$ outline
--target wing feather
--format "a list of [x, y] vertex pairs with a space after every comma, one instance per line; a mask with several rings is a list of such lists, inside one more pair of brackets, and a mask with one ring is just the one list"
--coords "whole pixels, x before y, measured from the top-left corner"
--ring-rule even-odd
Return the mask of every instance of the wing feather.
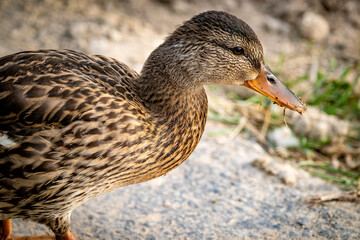
[[126, 82], [130, 81], [138, 76], [137, 73], [124, 64], [114, 59], [101, 56], [90, 56], [77, 52], [69, 50], [42, 50], [40, 51], [34, 51], [22, 52], [6, 56], [0, 59], [0, 130], [6, 130], [10, 131], [15, 128], [26, 127], [65, 126], [76, 120], [80, 119], [91, 109], [96, 108], [97, 102], [104, 97], [113, 97], [120, 101], [126, 97], [122, 93], [117, 91], [117, 87], [126, 88]]

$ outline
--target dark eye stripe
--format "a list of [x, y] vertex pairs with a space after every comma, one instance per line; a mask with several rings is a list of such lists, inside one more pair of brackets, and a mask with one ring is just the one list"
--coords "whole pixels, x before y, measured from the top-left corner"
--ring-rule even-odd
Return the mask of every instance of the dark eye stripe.
[[[212, 41], [213, 44], [222, 48], [226, 50], [229, 50], [236, 55], [240, 55], [244, 54], [244, 50], [243, 48], [239, 46], [231, 48], [227, 46], [216, 41]], [[240, 52], [238, 53], [233, 52], [235, 51], [237, 50]]]

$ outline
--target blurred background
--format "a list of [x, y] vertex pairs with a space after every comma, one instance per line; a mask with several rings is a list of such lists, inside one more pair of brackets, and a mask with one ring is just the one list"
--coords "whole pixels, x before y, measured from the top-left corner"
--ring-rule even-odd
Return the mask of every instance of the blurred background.
[[282, 0], [226, 0], [222, 1], [158, 0], [91, 0], [87, 1], [75, 0], [0, 0], [0, 56], [26, 50], [47, 49], [72, 49], [91, 54], [99, 54], [114, 57], [139, 71], [150, 52], [177, 26], [197, 13], [212, 9], [221, 10], [234, 14], [248, 23], [258, 35], [264, 47], [266, 61], [280, 79], [309, 105], [308, 113], [303, 116], [283, 110], [264, 97], [242, 88], [237, 89], [226, 87], [207, 87], [210, 103], [208, 136], [215, 137], [221, 135], [231, 138], [237, 135], [257, 140], [271, 155], [286, 159], [307, 170], [312, 174], [332, 182], [345, 189], [359, 190], [360, 162], [360, 2], [356, 0], [296, 0], [292, 1]]

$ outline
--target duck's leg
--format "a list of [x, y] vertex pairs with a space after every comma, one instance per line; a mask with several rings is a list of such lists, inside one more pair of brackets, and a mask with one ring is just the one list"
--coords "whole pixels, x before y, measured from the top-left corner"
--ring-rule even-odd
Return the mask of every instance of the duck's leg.
[[55, 237], [53, 236], [35, 236], [15, 237], [10, 237], [12, 230], [12, 224], [11, 219], [7, 219], [5, 220], [0, 220], [0, 240], [80, 240], [74, 234], [69, 231], [64, 235]]
[[[76, 235], [71, 232], [67, 232], [65, 235], [61, 236], [53, 237], [55, 236], [28, 236], [22, 237], [8, 238], [7, 240], [79, 240], [76, 236]], [[0, 240], [4, 240], [2, 239], [0, 239]], [[6, 237], [5, 239], [6, 240]]]
[[12, 237], [7, 240], [53, 240], [57, 239], [53, 236], [25, 236], [23, 237]]
[[76, 236], [76, 235], [71, 232], [70, 229], [70, 217], [71, 213], [67, 213], [69, 214], [64, 214], [63, 216], [53, 219], [49, 219], [46, 224], [55, 234], [56, 236], [56, 240], [79, 240]]
[[10, 237], [12, 230], [12, 223], [11, 219], [7, 219], [5, 220], [0, 220], [0, 240], [51, 240], [49, 239], [53, 240], [56, 238], [52, 236], [38, 236], [20, 237]]
[[12, 226], [11, 219], [7, 219], [5, 220], [0, 220], [0, 240], [6, 240], [8, 239], [10, 235], [12, 230]]
[[21, 237], [9, 238], [6, 240], [79, 240], [76, 236], [76, 235], [70, 232], [69, 232], [62, 236], [53, 237], [55, 236], [29, 236]]
[[[0, 220], [0, 240], [79, 240], [76, 236], [75, 234], [74, 234], [68, 230], [65, 234], [61, 235], [57, 235], [56, 237], [52, 236], [35, 236], [15, 237], [10, 237], [12, 230], [12, 223], [11, 219], [7, 219], [5, 220]], [[69, 217], [65, 223], [65, 228], [69, 229], [68, 227], [70, 224]]]
[[69, 231], [64, 235], [62, 236], [58, 236], [57, 235], [56, 240], [79, 240], [76, 236], [76, 235]]

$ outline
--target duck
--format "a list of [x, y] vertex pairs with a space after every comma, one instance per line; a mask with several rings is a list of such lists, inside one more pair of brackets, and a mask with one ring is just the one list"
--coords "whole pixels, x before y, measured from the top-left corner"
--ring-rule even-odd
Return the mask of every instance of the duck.
[[164, 175], [184, 162], [194, 150], [204, 131], [207, 114], [207, 98], [204, 85], [222, 85], [245, 86], [268, 97], [280, 106], [288, 108], [301, 114], [306, 111], [306, 104], [285, 86], [264, 62], [262, 45], [252, 28], [236, 16], [220, 11], [206, 11], [195, 16], [178, 27], [149, 56], [139, 74], [125, 64], [112, 58], [98, 55], [90, 55], [70, 50], [48, 50], [24, 51], [0, 58], [0, 240], [11, 239], [11, 219], [18, 218], [30, 220], [47, 226], [56, 236], [31, 236], [26, 239], [41, 239], [74, 240], [78, 239], [70, 229], [70, 217], [73, 210], [86, 201], [121, 187], [150, 180]]

